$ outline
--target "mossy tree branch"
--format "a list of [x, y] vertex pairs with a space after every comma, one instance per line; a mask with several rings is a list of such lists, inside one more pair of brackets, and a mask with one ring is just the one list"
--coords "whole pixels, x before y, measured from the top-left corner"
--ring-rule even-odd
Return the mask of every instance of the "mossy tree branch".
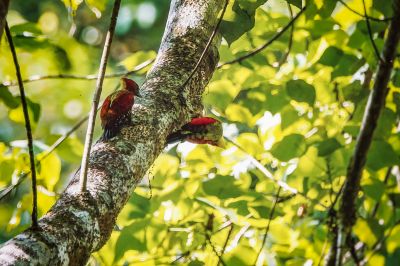
[[157, 58], [141, 89], [142, 99], [138, 99], [133, 108], [131, 120], [122, 129], [118, 136], [107, 142], [98, 142], [93, 146], [89, 162], [88, 174], [87, 193], [80, 193], [79, 182], [79, 172], [75, 174], [70, 183], [56, 203], [46, 215], [39, 220], [38, 230], [29, 229], [5, 243], [0, 249], [0, 265], [85, 265], [91, 253], [100, 249], [109, 238], [117, 217], [130, 195], [164, 147], [166, 136], [188, 121], [195, 113], [200, 113], [202, 108], [200, 96], [213, 73], [218, 59], [217, 48], [220, 38], [216, 37], [196, 72], [183, 89], [186, 102], [182, 107], [179, 97], [183, 91], [178, 91], [198, 61], [217, 23], [219, 14], [223, 6], [224, 1], [212, 0], [197, 1], [191, 0], [172, 0], [168, 21]]

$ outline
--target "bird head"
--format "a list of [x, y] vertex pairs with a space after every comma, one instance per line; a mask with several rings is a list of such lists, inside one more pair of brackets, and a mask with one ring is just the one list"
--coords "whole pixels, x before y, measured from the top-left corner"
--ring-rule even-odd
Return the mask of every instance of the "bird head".
[[134, 95], [139, 97], [141, 96], [139, 92], [139, 87], [137, 83], [133, 80], [126, 78], [121, 78], [121, 83], [122, 89], [124, 89], [130, 91], [134, 93]]

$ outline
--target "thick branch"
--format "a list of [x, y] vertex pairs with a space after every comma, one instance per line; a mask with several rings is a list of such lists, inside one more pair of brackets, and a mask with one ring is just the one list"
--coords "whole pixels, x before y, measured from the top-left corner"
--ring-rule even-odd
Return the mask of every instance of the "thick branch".
[[348, 167], [346, 179], [343, 189], [343, 194], [339, 209], [340, 222], [339, 226], [338, 249], [338, 255], [336, 265], [340, 265], [342, 256], [341, 250], [347, 235], [351, 232], [351, 229], [355, 222], [356, 218], [356, 208], [355, 204], [360, 187], [361, 176], [365, 164], [367, 153], [368, 152], [381, 110], [384, 107], [386, 96], [388, 92], [388, 84], [393, 66], [393, 62], [396, 55], [396, 50], [400, 37], [400, 0], [393, 1], [394, 7], [394, 17], [389, 27], [388, 37], [386, 39], [382, 56], [382, 61], [380, 61], [373, 89], [372, 89], [365, 111], [359, 135], [356, 141], [356, 146], [351, 160]]
[[[107, 142], [97, 142], [93, 147], [89, 162], [87, 192], [83, 194], [79, 193], [79, 173], [77, 173], [52, 209], [39, 222], [39, 228], [35, 230], [29, 229], [4, 244], [0, 249], [0, 265], [7, 265], [84, 265], [92, 252], [100, 249], [109, 238], [117, 216], [135, 187], [153, 162], [163, 149], [166, 136], [189, 120], [192, 114], [180, 106], [178, 89], [187, 78], [197, 62], [218, 20], [218, 13], [222, 10], [223, 1], [213, 0], [196, 1], [190, 0], [174, 0], [171, 4], [168, 22], [156, 61], [140, 91], [143, 96], [133, 107], [131, 121], [121, 129], [121, 134]], [[184, 89], [189, 106], [198, 108], [187, 108], [199, 113], [201, 106], [200, 97], [214, 70], [218, 59], [217, 44], [220, 38], [215, 39], [198, 70]]]

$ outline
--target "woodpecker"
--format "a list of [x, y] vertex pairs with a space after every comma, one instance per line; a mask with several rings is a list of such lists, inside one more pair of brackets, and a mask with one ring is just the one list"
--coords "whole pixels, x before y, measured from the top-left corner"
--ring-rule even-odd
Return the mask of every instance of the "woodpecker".
[[114, 137], [119, 132], [120, 128], [125, 121], [129, 118], [134, 101], [135, 96], [139, 96], [139, 88], [138, 84], [134, 81], [127, 78], [121, 78], [121, 85], [122, 89], [114, 92], [107, 96], [103, 103], [100, 113], [101, 125], [104, 130], [101, 140], [108, 140]]
[[213, 118], [209, 117], [199, 117], [197, 118], [193, 118], [190, 122], [186, 124], [179, 130], [171, 134], [167, 138], [167, 144], [170, 144], [182, 141], [187, 141], [192, 143], [201, 144], [209, 144], [214, 146], [223, 147], [223, 141], [222, 137], [223, 135], [223, 131], [221, 122]]

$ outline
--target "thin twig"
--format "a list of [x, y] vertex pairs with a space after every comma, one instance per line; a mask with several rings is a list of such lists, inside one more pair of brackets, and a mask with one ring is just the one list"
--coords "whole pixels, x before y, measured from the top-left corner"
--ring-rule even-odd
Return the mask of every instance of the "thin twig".
[[[40, 162], [46, 158], [55, 150], [70, 136], [85, 122], [88, 120], [89, 115], [87, 115], [80, 120], [69, 130], [57, 139], [46, 151], [46, 153], [37, 160], [36, 164], [37, 168], [40, 164]], [[22, 183], [25, 179], [31, 172], [28, 172], [21, 175], [16, 183], [7, 187], [0, 192], [0, 201], [4, 199], [7, 195]], [[148, 60], [138, 65], [131, 70], [130, 69], [129, 73], [133, 73], [139, 71], [143, 69], [153, 62], [153, 60]], [[113, 90], [115, 91], [117, 90], [120, 84], [118, 83], [115, 89]], [[101, 103], [98, 108], [98, 111], [101, 107]]]
[[5, 31], [10, 47], [14, 63], [17, 78], [20, 92], [22, 106], [28, 143], [28, 149], [30, 161], [30, 165], [32, 180], [33, 205], [32, 208], [32, 227], [37, 229], [38, 224], [37, 203], [37, 199], [36, 174], [34, 153], [33, 148], [33, 144], [32, 131], [30, 122], [27, 102], [25, 94], [24, 87], [21, 74], [16, 52], [9, 27], [7, 21], [5, 23]]
[[[221, 258], [224, 255], [225, 251], [231, 235], [233, 231], [234, 227], [234, 224], [232, 223], [230, 224], [230, 228], [229, 230], [223, 246], [221, 252]], [[220, 263], [219, 261], [218, 266]]]
[[281, 187], [279, 186], [276, 194], [272, 208], [269, 215], [268, 222], [267, 227], [266, 225], [265, 231], [260, 249], [257, 255], [253, 265], [256, 265], [260, 255], [264, 247], [268, 234], [271, 222], [272, 221], [276, 206], [278, 202], [279, 195], [281, 191]]
[[[290, 33], [287, 51], [286, 51], [285, 55], [282, 58], [279, 63], [278, 68], [282, 66], [286, 61], [290, 53], [292, 47], [293, 41], [293, 35], [295, 23], [292, 23], [291, 27], [290, 28]], [[291, 20], [293, 20], [293, 11], [291, 6], [289, 2], [287, 2], [287, 4], [290, 15]]]
[[[187, 251], [177, 257], [176, 259], [171, 262], [171, 265], [176, 263], [183, 258], [188, 256], [189, 254], [190, 256], [191, 251]], [[142, 262], [141, 260], [140, 262]]]
[[[377, 201], [371, 213], [370, 218], [374, 218], [377, 213], [378, 210], [380, 206], [380, 201]], [[382, 182], [386, 185], [388, 181], [391, 174], [391, 172], [393, 168], [394, 167], [389, 167], [385, 175], [384, 182]]]
[[362, 0], [363, 4], [364, 13], [365, 15], [365, 19], [367, 27], [369, 38], [373, 47], [375, 54], [378, 60], [379, 61], [383, 62], [383, 60], [381, 56], [380, 57], [380, 53], [373, 38], [372, 28], [371, 27], [368, 15], [367, 16], [367, 11], [366, 7], [365, 0]]
[[330, 163], [330, 159], [328, 158], [326, 158], [326, 167], [327, 165], [326, 173], [328, 177], [330, 183], [329, 196], [329, 197], [331, 204], [333, 203], [333, 199], [332, 199], [334, 191], [333, 188], [333, 181], [331, 169]]
[[284, 181], [276, 179], [274, 177], [259, 161], [250, 154], [242, 147], [232, 140], [226, 137], [223, 138], [228, 142], [229, 142], [245, 153], [255, 166], [258, 169], [263, 173], [265, 177], [266, 177], [275, 183], [280, 187], [285, 190], [290, 192], [295, 195], [299, 195], [311, 202], [314, 202], [322, 207], [328, 210], [328, 206], [313, 199], [312, 199], [305, 194], [292, 187]]
[[[69, 130], [60, 137], [47, 149], [45, 154], [38, 159], [36, 163], [36, 167], [39, 167], [41, 161], [42, 161], [46, 158], [53, 152], [73, 133], [85, 122], [87, 121], [89, 116], [87, 115], [80, 120]], [[4, 198], [12, 191], [22, 183], [25, 179], [31, 172], [26, 172], [19, 177], [18, 181], [14, 184], [1, 191], [0, 196], [0, 201]]]
[[395, 201], [392, 201], [393, 207], [393, 213], [392, 217], [393, 223], [389, 230], [387, 234], [383, 233], [383, 234], [375, 243], [372, 248], [372, 252], [370, 253], [368, 257], [364, 258], [362, 262], [361, 260], [361, 265], [365, 265], [368, 261], [372, 259], [372, 258], [376, 253], [380, 249], [381, 249], [384, 242], [389, 238], [393, 231], [396, 226], [400, 224], [400, 221], [395, 221], [397, 220], [396, 216], [396, 209], [397, 207]]
[[328, 242], [328, 238], [325, 238], [325, 240], [323, 246], [321, 250], [321, 252], [318, 262], [317, 266], [320, 266], [325, 256], [325, 253]]
[[207, 43], [200, 57], [195, 66], [191, 72], [188, 77], [185, 81], [181, 86], [181, 89], [185, 88], [188, 83], [193, 76], [196, 72], [206, 54], [218, 30], [223, 18], [229, 2], [229, 0], [226, 0], [226, 1], [219, 19]]
[[267, 42], [256, 49], [243, 56], [237, 58], [227, 62], [219, 64], [217, 67], [220, 68], [226, 65], [237, 63], [247, 59], [257, 54], [266, 48], [270, 45], [286, 32], [291, 26], [300, 16], [304, 11], [305, 11], [306, 7], [305, 5], [290, 22], [278, 32], [268, 41]]
[[362, 174], [369, 148], [371, 144], [374, 132], [382, 109], [385, 105], [386, 98], [388, 91], [388, 84], [392, 70], [400, 37], [400, 0], [393, 1], [394, 17], [390, 24], [388, 33], [383, 50], [383, 60], [379, 62], [378, 68], [374, 85], [369, 97], [362, 122], [360, 132], [357, 138], [354, 152], [349, 164], [343, 189], [343, 194], [339, 210], [340, 224], [339, 222], [338, 253], [336, 261], [336, 265], [341, 265], [342, 261], [343, 253], [342, 247], [344, 246], [346, 236], [350, 233], [353, 226], [356, 220], [356, 200], [360, 189], [360, 185]]
[[382, 19], [370, 16], [364, 15], [352, 8], [345, 2], [342, 0], [338, 0], [338, 2], [339, 2], [349, 10], [355, 14], [360, 16], [361, 17], [365, 18], [368, 17], [370, 19], [374, 21], [381, 22], [387, 22], [391, 20], [392, 18], [393, 17], [388, 18], [384, 18]]
[[355, 264], [355, 265], [359, 266], [360, 264], [360, 259], [358, 258], [357, 251], [355, 247], [355, 242], [350, 233], [346, 238], [346, 242], [347, 248], [348, 248], [352, 259]]
[[[94, 80], [98, 78], [97, 74], [84, 75], [64, 74], [56, 74], [52, 75], [35, 75], [31, 76], [26, 79], [23, 80], [24, 83], [27, 83], [39, 81], [53, 79], [64, 79], [87, 80]], [[106, 74], [105, 73], [104, 78], [117, 78], [123, 76], [127, 76], [135, 73], [143, 69], [154, 62], [154, 59], [150, 59], [140, 64], [133, 69], [128, 71], [123, 71], [114, 73]], [[14, 86], [18, 85], [17, 81], [4, 81], [1, 85], [8, 86]]]
[[207, 232], [205, 235], [206, 239], [209, 243], [213, 251], [218, 258], [219, 261], [218, 264], [222, 264], [223, 266], [227, 266], [227, 265], [223, 259], [222, 256], [222, 254], [219, 254], [211, 240], [211, 238], [209, 234]]
[[102, 56], [99, 69], [99, 73], [96, 85], [96, 89], [93, 98], [93, 102], [89, 118], [88, 126], [85, 141], [84, 149], [81, 166], [80, 179], [80, 186], [81, 192], [85, 192], [87, 189], [87, 174], [88, 170], [90, 153], [93, 139], [93, 135], [97, 110], [102, 89], [102, 86], [106, 69], [108, 57], [111, 49], [111, 46], [115, 29], [119, 10], [120, 6], [121, 0], [115, 0], [112, 13], [109, 29], [106, 38]]

